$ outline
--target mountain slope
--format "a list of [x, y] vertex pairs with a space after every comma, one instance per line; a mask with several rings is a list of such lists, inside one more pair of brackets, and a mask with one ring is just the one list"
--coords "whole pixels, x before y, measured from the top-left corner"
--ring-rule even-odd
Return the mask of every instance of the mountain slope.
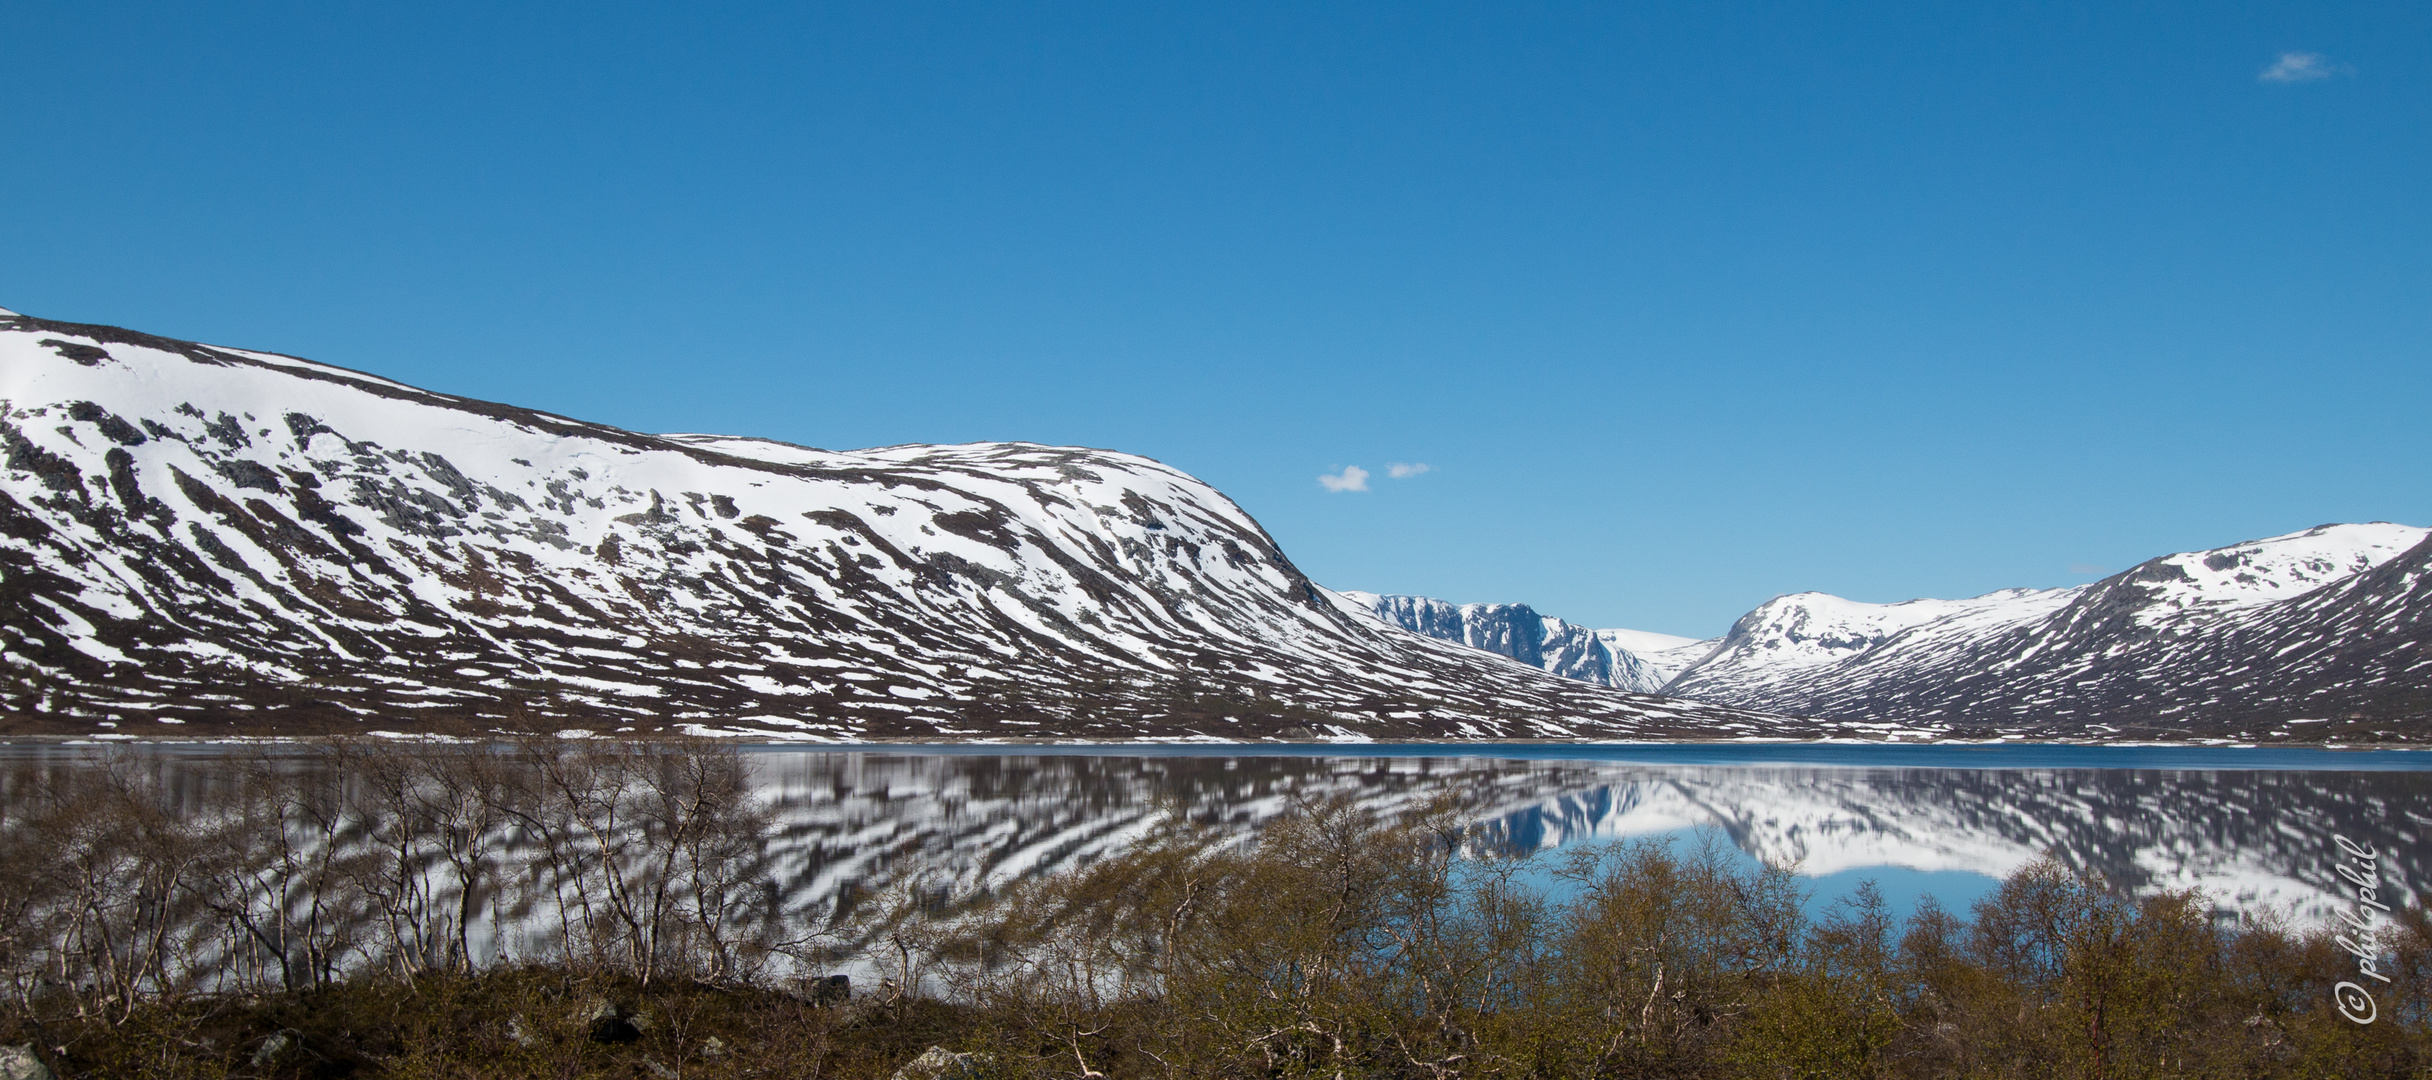
[[1778, 598], [1741, 619], [1715, 653], [1665, 686], [1665, 692], [1715, 702], [1856, 720], [1890, 720], [1966, 732], [2282, 738], [2432, 734], [2432, 584], [2432, 529], [2374, 523], [2331, 525], [2218, 549], [2164, 556], [2089, 586], [2064, 590], [2013, 590], [1965, 601], [1868, 605], [1812, 594]]
[[1596, 688], [1382, 626], [1304, 577], [1246, 513], [1190, 476], [1134, 455], [1023, 444], [912, 446], [846, 453], [715, 436], [650, 436], [427, 391], [290, 357], [197, 345], [118, 329], [0, 315], [0, 641], [0, 709], [17, 731], [490, 730], [501, 726], [779, 731], [810, 737], [1511, 737], [1814, 734], [1816, 725]]
[[2336, 524], [2216, 549], [2167, 555], [2092, 585], [2063, 589], [2009, 589], [1967, 599], [1864, 603], [1815, 592], [1776, 597], [1745, 615], [1720, 639], [1697, 641], [1623, 630], [1586, 630], [1521, 605], [1457, 605], [1422, 597], [1351, 594], [1387, 623], [1520, 660], [1570, 678], [1770, 712], [1984, 737], [1995, 734], [2159, 738], [2194, 736], [2267, 739], [2432, 737], [2432, 530], [2388, 523]]
[[2012, 589], [1963, 600], [1921, 599], [1889, 604], [1864, 603], [1822, 593], [1801, 593], [1778, 597], [1745, 614], [1707, 654], [1672, 680], [1684, 692], [1718, 699], [1795, 692], [1813, 687], [1847, 670], [1875, 670], [1887, 657], [1968, 644], [2036, 621], [2070, 600], [2077, 591]]

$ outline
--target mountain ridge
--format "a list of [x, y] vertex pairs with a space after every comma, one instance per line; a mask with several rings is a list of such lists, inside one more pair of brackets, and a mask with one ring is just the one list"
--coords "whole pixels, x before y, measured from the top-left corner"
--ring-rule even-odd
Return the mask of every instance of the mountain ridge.
[[1968, 737], [2027, 734], [2045, 737], [2299, 739], [2425, 738], [2432, 727], [2432, 529], [2370, 521], [2332, 524], [2215, 548], [2160, 556], [2089, 585], [2052, 589], [2005, 589], [1970, 598], [1871, 604], [1819, 593], [1786, 593], [1754, 608], [1658, 689], [1665, 695], [1853, 722], [1913, 725]]
[[1640, 693], [1656, 693], [1667, 679], [1637, 653], [1614, 646], [1596, 631], [1540, 614], [1526, 604], [1455, 604], [1423, 597], [1346, 591], [1341, 594], [1386, 624], [1441, 640], [1454, 641], [1568, 678]]
[[16, 315], [0, 318], [0, 604], [0, 729], [61, 734], [255, 734], [384, 729], [475, 734], [508, 729], [719, 732], [823, 740], [902, 739], [1813, 737], [1861, 730], [1590, 687], [1380, 625], [1306, 577], [1243, 509], [1186, 473], [1133, 454], [1017, 443], [887, 447], [845, 453], [745, 437], [642, 434], [509, 405], [447, 395], [300, 358]]
[[829, 450], [745, 436], [643, 433], [435, 391], [283, 354], [200, 345], [128, 329], [0, 315], [0, 731], [90, 735], [395, 729], [468, 733], [530, 728], [718, 732], [814, 739], [1446, 739], [1940, 737], [2343, 739], [2424, 737], [2432, 706], [2432, 530], [2386, 523], [2340, 524], [2155, 559], [2087, 586], [1875, 605], [1812, 593], [1776, 597], [1709, 641], [1577, 626], [1523, 605], [1455, 605], [1422, 597], [1332, 592], [1311, 581], [1240, 506], [1179, 469], [1119, 451], [1006, 443]]

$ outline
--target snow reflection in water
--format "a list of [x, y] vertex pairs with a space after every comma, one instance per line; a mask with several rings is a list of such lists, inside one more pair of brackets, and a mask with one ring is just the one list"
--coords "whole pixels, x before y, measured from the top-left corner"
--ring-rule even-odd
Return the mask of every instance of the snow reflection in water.
[[[1009, 747], [753, 748], [748, 757], [758, 785], [777, 813], [767, 861], [789, 911], [822, 911], [846, 887], [910, 864], [943, 874], [964, 889], [1089, 860], [1137, 838], [1170, 808], [1245, 835], [1298, 799], [1347, 798], [1389, 812], [1456, 796], [1495, 837], [1527, 850], [1713, 828], [1749, 858], [1797, 864], [1824, 902], [1871, 878], [1901, 907], [1926, 891], [1956, 909], [2038, 853], [2139, 889], [2203, 888], [2223, 910], [2275, 909], [2322, 920], [2333, 834], [2378, 846], [2402, 891], [2422, 883], [2421, 842], [2432, 819], [2432, 753], [2063, 747], [1571, 746], [1436, 746], [1015, 748]], [[206, 774], [213, 758], [236, 751], [192, 745], [150, 748]], [[73, 761], [91, 748], [19, 745], [0, 750], [7, 758]], [[201, 810], [214, 800], [214, 784], [198, 779], [180, 795]]]
[[1068, 752], [957, 748], [927, 752], [770, 750], [753, 755], [784, 822], [778, 864], [795, 872], [789, 890], [808, 900], [907, 856], [948, 868], [965, 887], [1090, 858], [1138, 836], [1168, 804], [1245, 832], [1300, 798], [1348, 797], [1390, 812], [1449, 794], [1465, 800], [1496, 837], [1538, 851], [1591, 840], [1667, 835], [1713, 827], [1750, 858], [1796, 863], [1826, 900], [1870, 878], [1900, 904], [1926, 891], [1959, 909], [2000, 876], [2042, 853], [2140, 890], [2202, 888], [2222, 909], [2291, 911], [2305, 919], [2325, 918], [2327, 852], [2335, 833], [2396, 853], [2389, 865], [2412, 886], [2432, 803], [2432, 753], [2074, 748], [1664, 747], [1504, 747], [1479, 749], [1409, 746], [1243, 753], [1248, 747]]

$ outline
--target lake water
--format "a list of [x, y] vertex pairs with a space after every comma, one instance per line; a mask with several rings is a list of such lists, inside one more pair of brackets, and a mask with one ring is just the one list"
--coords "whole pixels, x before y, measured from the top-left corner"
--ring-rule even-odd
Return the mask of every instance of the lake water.
[[[1821, 905], [1872, 879], [1901, 910], [1926, 893], [1959, 913], [2016, 866], [2043, 854], [2135, 889], [2202, 888], [2221, 911], [2285, 910], [2305, 922], [2326, 917], [2334, 834], [2381, 849], [2396, 895], [2412, 895], [2426, 878], [2423, 841], [2432, 818], [2432, 752], [2048, 746], [1585, 745], [1440, 745], [749, 748], [757, 785], [778, 811], [771, 865], [790, 905], [810, 906], [907, 861], [938, 869], [964, 888], [1088, 860], [1139, 837], [1172, 808], [1247, 834], [1300, 799], [1347, 798], [1389, 813], [1456, 795], [1497, 840], [1532, 851], [1629, 837], [1685, 837], [1704, 829], [1746, 858], [1796, 865]], [[224, 748], [154, 745], [139, 751], [202, 764]], [[74, 747], [17, 745], [0, 752], [11, 758], [63, 758], [92, 752]]]
[[2015, 867], [2043, 854], [2140, 890], [2202, 888], [2221, 911], [2282, 910], [2306, 921], [2327, 917], [2334, 834], [2380, 848], [2401, 892], [2419, 886], [2432, 803], [2432, 752], [2206, 748], [1618, 745], [1209, 746], [1158, 748], [889, 747], [852, 750], [761, 749], [753, 756], [781, 814], [799, 889], [821, 895], [893, 858], [914, 855], [951, 868], [965, 886], [1087, 859], [1143, 833], [1168, 804], [1246, 831], [1299, 799], [1344, 796], [1388, 811], [1455, 794], [1499, 840], [1534, 851], [1623, 838], [1682, 837], [1708, 829], [1748, 859], [1794, 864], [1823, 904], [1870, 879], [1903, 911], [1926, 893], [1960, 913]]

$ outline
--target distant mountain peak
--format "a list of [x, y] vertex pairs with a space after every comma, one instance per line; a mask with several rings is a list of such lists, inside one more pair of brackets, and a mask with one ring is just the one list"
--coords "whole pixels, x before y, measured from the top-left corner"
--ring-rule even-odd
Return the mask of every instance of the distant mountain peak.
[[2285, 600], [2374, 568], [2422, 542], [2432, 530], [2383, 522], [2320, 525], [2310, 529], [2204, 551], [2179, 553], [2152, 559], [2129, 572], [2128, 578], [2148, 591], [2146, 622], [2149, 626], [2169, 622], [2185, 612], [2251, 607]]
[[1360, 595], [1386, 622], [1489, 650], [1575, 678], [1604, 682], [1603, 670], [1647, 671], [1665, 695], [1787, 714], [1935, 729], [1948, 733], [2269, 739], [2432, 737], [2432, 528], [2372, 522], [2328, 525], [2207, 550], [2162, 555], [2098, 582], [2070, 588], [2001, 590], [1965, 599], [1868, 603], [1812, 591], [1775, 597], [1739, 618], [1725, 637], [1696, 643], [1624, 631], [1590, 631], [1615, 659], [1609, 669], [1569, 666], [1510, 644], [1536, 619], [1552, 637], [1571, 625], [1519, 605], [1453, 605], [1421, 598]]
[[1628, 631], [1598, 631], [1542, 615], [1526, 604], [1460, 604], [1419, 596], [1348, 592], [1342, 594], [1387, 624], [1440, 640], [1457, 642], [1571, 679], [1643, 693], [1655, 693], [1669, 680], [1674, 670], [1627, 646], [1625, 641], [1664, 646], [1665, 657], [1701, 643], [1686, 639]]
[[1961, 730], [2087, 734], [2198, 734], [2252, 738], [2306, 737], [2294, 724], [2337, 723], [2353, 734], [2432, 734], [2432, 604], [2405, 569], [2432, 558], [2432, 529], [2376, 522], [2328, 525], [2213, 549], [2164, 555], [2092, 584], [2067, 589], [2002, 591], [1966, 600], [1869, 605], [1820, 594], [1782, 596], [1743, 617], [1715, 651], [1665, 686], [1665, 692], [1694, 699], [1849, 720], [1929, 724]]

